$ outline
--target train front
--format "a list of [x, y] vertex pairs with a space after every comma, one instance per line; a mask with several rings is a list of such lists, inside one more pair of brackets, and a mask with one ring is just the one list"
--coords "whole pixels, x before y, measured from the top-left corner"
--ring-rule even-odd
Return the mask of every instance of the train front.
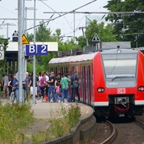
[[[144, 58], [142, 53], [138, 51], [123, 49], [116, 49], [114, 50], [108, 50], [101, 53], [102, 65], [104, 79], [104, 83], [102, 84], [101, 82], [101, 89], [97, 89], [97, 96], [102, 96], [101, 99], [104, 103], [108, 102], [104, 113], [110, 116], [124, 114], [125, 116], [129, 116], [134, 117], [134, 115], [142, 115], [143, 113], [144, 101]], [[103, 91], [102, 93], [102, 89], [103, 87]]]

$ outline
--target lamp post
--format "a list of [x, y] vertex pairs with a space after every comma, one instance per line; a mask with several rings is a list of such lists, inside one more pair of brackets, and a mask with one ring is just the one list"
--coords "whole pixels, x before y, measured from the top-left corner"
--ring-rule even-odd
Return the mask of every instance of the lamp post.
[[9, 26], [17, 26], [15, 24], [11, 23], [2, 23], [4, 24], [0, 24], [0, 26], [7, 26], [7, 37], [8, 39], [9, 30]]
[[[36, 103], [35, 98], [35, 94], [36, 96], [35, 92], [36, 78], [35, 80], [36, 74], [36, 70], [35, 72], [36, 64], [36, 57], [34, 54], [33, 59], [33, 104], [35, 104]], [[36, 29], [35, 27], [36, 25], [36, 0], [34, 0], [34, 44], [35, 46], [36, 38], [36, 31], [35, 33]], [[40, 0], [38, 1], [42, 1], [44, 0]], [[28, 0], [30, 1], [32, 0]]]

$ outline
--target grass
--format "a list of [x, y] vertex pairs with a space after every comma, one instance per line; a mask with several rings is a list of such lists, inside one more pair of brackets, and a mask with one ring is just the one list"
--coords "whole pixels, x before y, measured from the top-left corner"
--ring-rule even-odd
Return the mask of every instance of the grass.
[[4, 106], [0, 101], [0, 143], [3, 144], [22, 144], [24, 141], [26, 137], [25, 138], [24, 134], [20, 133], [19, 130], [24, 128], [30, 125], [34, 122], [33, 112], [31, 111], [31, 107], [30, 103], [23, 104], [19, 105], [20, 104], [16, 104], [10, 105], [12, 104], [6, 103]]
[[57, 115], [60, 116], [62, 114], [61, 118], [56, 118], [52, 117], [49, 121], [50, 124], [48, 128], [47, 129], [47, 130], [40, 131], [34, 134], [32, 134], [31, 143], [34, 144], [40, 144], [38, 143], [43, 142], [57, 138], [67, 134], [71, 133], [72, 128], [77, 124], [81, 115], [80, 111], [80, 107], [77, 105], [75, 106], [70, 106], [72, 107], [68, 109], [68, 113], [67, 110], [65, 108], [61, 107], [61, 109], [57, 111]]

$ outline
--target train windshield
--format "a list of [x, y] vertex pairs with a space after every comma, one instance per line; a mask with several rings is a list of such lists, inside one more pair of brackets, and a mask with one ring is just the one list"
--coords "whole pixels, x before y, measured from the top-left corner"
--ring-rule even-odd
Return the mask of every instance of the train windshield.
[[111, 78], [113, 80], [117, 78], [135, 77], [136, 77], [136, 68], [137, 58], [137, 54], [133, 53], [135, 54], [115, 54], [107, 55], [109, 54], [103, 55], [102, 54], [103, 61], [105, 72], [106, 79], [107, 78]]
[[126, 54], [123, 53], [119, 54], [102, 54], [103, 63], [107, 87], [115, 87], [130, 86], [134, 86], [136, 83], [136, 79], [137, 61], [137, 53], [130, 53], [132, 54], [124, 53]]

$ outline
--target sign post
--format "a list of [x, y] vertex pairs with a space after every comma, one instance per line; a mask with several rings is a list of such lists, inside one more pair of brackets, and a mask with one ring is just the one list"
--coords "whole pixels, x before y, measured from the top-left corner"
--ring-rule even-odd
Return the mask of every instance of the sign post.
[[0, 60], [4, 60], [4, 46], [2, 45], [0, 45]]
[[100, 40], [100, 39], [97, 34], [95, 34], [92, 40], [93, 44], [93, 46], [96, 46], [98, 42], [99, 44]]
[[29, 44], [29, 42], [25, 35], [23, 33], [22, 38], [22, 44], [24, 45]]
[[22, 73], [23, 73], [22, 70], [22, 58], [23, 60], [22, 55], [22, 38], [21, 40], [22, 32], [22, 1], [20, 0], [18, 0], [18, 33], [19, 31], [18, 39], [19, 43], [18, 41], [18, 74], [19, 88], [19, 93], [18, 91], [19, 98], [19, 102], [22, 103], [23, 102], [22, 89], [22, 82], [23, 78]]

